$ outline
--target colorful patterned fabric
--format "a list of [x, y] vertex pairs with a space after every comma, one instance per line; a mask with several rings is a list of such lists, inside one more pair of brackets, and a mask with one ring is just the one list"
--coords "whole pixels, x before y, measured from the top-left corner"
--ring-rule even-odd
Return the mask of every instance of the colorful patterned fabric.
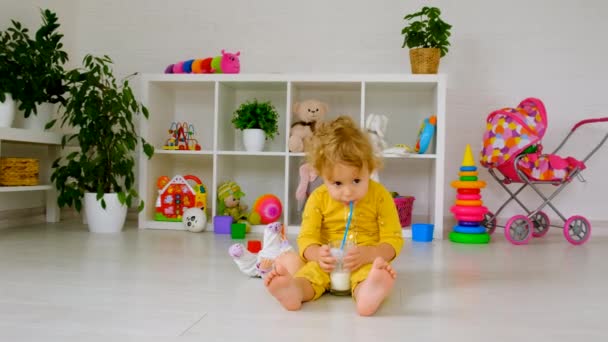
[[547, 119], [544, 104], [539, 99], [527, 98], [520, 103], [517, 108], [505, 108], [495, 111], [488, 115], [486, 129], [483, 138], [483, 143], [480, 161], [481, 165], [488, 168], [497, 168], [505, 177], [518, 182], [522, 181], [514, 168], [512, 158], [521, 154], [529, 147], [535, 145], [537, 152], [528, 154], [518, 162], [517, 169], [521, 170], [530, 180], [539, 181], [560, 181], [567, 180], [575, 168], [585, 169], [584, 163], [571, 157], [563, 158], [556, 155], [543, 155], [540, 141], [547, 130]]
[[563, 158], [556, 155], [541, 155], [537, 153], [529, 154], [519, 160], [518, 167], [526, 176], [532, 180], [545, 181], [560, 181], [567, 180], [574, 169], [578, 167], [580, 170], [585, 169], [584, 163], [571, 157]]
[[497, 167], [508, 161], [513, 157], [518, 155], [528, 147], [540, 141], [546, 130], [547, 125], [546, 114], [544, 106], [540, 100], [532, 98], [528, 98], [521, 102], [517, 108], [504, 108], [491, 113], [487, 119], [486, 130], [483, 137], [483, 143], [480, 161], [481, 165], [490, 168]]

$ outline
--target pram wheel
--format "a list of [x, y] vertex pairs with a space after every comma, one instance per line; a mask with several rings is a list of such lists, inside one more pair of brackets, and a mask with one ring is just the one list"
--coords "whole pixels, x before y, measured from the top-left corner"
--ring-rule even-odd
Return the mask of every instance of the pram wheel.
[[493, 234], [495, 230], [497, 225], [497, 221], [496, 218], [493, 213], [488, 211], [484, 216], [484, 218], [481, 224], [483, 226], [487, 229], [487, 234], [492, 235]]
[[534, 228], [532, 221], [527, 217], [523, 215], [517, 215], [508, 220], [505, 229], [505, 236], [507, 240], [516, 245], [520, 245], [528, 243], [532, 237], [532, 233]]
[[531, 219], [534, 225], [533, 236], [534, 237], [541, 237], [545, 235], [549, 230], [550, 226], [550, 221], [548, 216], [545, 212], [541, 211], [540, 211], [534, 215]]
[[564, 227], [563, 234], [567, 241], [574, 245], [581, 245], [585, 243], [590, 237], [591, 233], [591, 224], [586, 218], [576, 215], [571, 217], [565, 222]]

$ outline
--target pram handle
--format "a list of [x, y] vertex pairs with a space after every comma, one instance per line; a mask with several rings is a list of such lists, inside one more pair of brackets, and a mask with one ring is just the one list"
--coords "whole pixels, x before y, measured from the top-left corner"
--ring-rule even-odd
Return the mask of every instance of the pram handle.
[[579, 127], [583, 125], [591, 123], [604, 122], [608, 122], [608, 117], [602, 117], [604, 118], [600, 118], [586, 119], [581, 121], [574, 125], [574, 126], [571, 130], [571, 132], [573, 132]]
[[[577, 128], [583, 125], [592, 123], [603, 122], [608, 122], [608, 117], [604, 117], [602, 118], [596, 118], [583, 120], [574, 125], [571, 130], [564, 139], [555, 150], [551, 153], [556, 154], [565, 144], [572, 135]], [[594, 154], [599, 150], [602, 145], [608, 140], [608, 132], [604, 137], [597, 146], [596, 145], [593, 149], [582, 161], [585, 162]]]

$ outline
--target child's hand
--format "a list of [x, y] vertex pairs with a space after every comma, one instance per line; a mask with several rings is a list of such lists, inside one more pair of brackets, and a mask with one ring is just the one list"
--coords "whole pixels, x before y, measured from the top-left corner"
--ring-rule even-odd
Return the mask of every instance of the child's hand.
[[372, 246], [351, 246], [348, 250], [344, 258], [344, 267], [352, 272], [355, 271], [364, 265], [372, 262], [374, 258]]
[[330, 273], [335, 268], [336, 260], [331, 254], [329, 245], [323, 245], [319, 247], [318, 254], [318, 262], [321, 268], [322, 269], [326, 272]]

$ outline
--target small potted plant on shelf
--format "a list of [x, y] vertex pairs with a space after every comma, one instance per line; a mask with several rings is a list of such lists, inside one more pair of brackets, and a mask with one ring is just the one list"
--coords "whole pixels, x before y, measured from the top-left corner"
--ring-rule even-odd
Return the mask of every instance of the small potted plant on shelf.
[[258, 152], [263, 150], [265, 140], [270, 139], [274, 139], [275, 134], [278, 134], [278, 114], [275, 108], [270, 101], [264, 102], [260, 102], [256, 99], [243, 103], [233, 114], [232, 122], [235, 128], [243, 131], [243, 140], [246, 151]]
[[64, 81], [65, 75], [64, 65], [68, 60], [68, 55], [63, 49], [61, 41], [63, 35], [57, 31], [60, 26], [57, 15], [48, 9], [41, 10], [42, 24], [32, 39], [29, 34], [29, 30], [18, 21], [12, 20], [12, 26], [2, 33], [2, 49], [0, 63], [3, 69], [8, 69], [9, 73], [2, 76], [7, 78], [5, 91], [11, 94], [18, 107], [24, 114], [25, 120], [22, 127], [29, 129], [42, 130], [53, 114], [54, 105], [65, 101], [64, 94], [68, 91]]
[[[52, 165], [53, 171], [51, 178], [59, 192], [58, 203], [60, 207], [73, 206], [80, 212], [84, 198], [89, 230], [96, 232], [117, 232], [122, 230], [126, 217], [127, 209], [138, 196], [134, 186], [135, 179], [134, 172], [135, 163], [134, 154], [140, 141], [145, 154], [149, 159], [155, 149], [136, 133], [134, 122], [140, 111], [146, 119], [149, 115], [146, 107], [136, 100], [128, 81], [129, 77], [121, 81], [116, 80], [111, 69], [112, 61], [108, 56], [98, 57], [87, 55], [84, 59], [84, 68], [71, 70], [66, 74], [69, 95], [62, 107], [61, 126], [67, 125], [75, 129], [76, 133], [64, 136], [62, 143], [62, 148], [71, 142], [78, 142], [79, 149], [56, 160]], [[58, 119], [47, 123], [47, 128], [52, 127]], [[144, 202], [140, 200], [139, 210], [143, 209]]]
[[436, 74], [438, 70], [440, 57], [445, 56], [448, 51], [450, 32], [452, 26], [443, 21], [440, 17], [441, 12], [438, 8], [425, 6], [419, 11], [405, 16], [404, 18], [408, 24], [403, 28], [401, 32], [404, 37], [402, 48], [408, 47], [410, 56], [411, 69], [413, 74]]

